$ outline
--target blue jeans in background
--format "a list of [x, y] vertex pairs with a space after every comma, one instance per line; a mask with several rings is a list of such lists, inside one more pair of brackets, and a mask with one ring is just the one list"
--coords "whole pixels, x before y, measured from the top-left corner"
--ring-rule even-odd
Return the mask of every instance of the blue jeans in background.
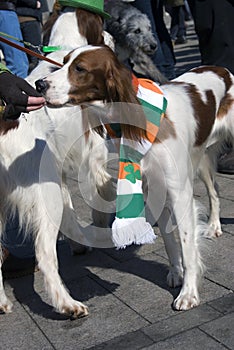
[[[26, 78], [28, 74], [28, 70], [29, 66], [27, 55], [23, 52], [7, 44], [0, 42], [0, 48], [3, 53], [7, 68], [14, 74], [22, 78]], [[17, 38], [22, 40], [22, 35], [17, 15], [14, 11], [6, 10], [0, 10], [0, 31]], [[24, 46], [21, 42], [15, 41], [19, 45]], [[12, 40], [7, 38], [8, 40]]]
[[19, 224], [18, 217], [17, 214], [13, 219], [9, 219], [7, 220], [7, 224], [5, 228], [5, 231], [1, 237], [1, 241], [0, 242], [10, 253], [11, 254], [18, 258], [19, 258], [23, 259], [28, 258], [26, 259], [35, 257], [34, 242], [34, 241], [31, 234], [27, 234], [27, 236], [25, 236], [24, 230], [19, 228]]

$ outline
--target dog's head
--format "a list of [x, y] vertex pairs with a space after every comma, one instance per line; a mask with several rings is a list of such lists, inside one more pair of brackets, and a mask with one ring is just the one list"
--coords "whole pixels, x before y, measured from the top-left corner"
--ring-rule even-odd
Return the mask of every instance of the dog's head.
[[119, 62], [112, 50], [105, 46], [93, 46], [89, 45], [74, 50], [64, 57], [64, 66], [50, 74], [44, 79], [35, 82], [38, 91], [42, 92], [45, 96], [48, 104], [54, 106], [61, 106], [66, 104], [79, 105], [88, 102], [100, 101], [109, 102], [136, 102], [135, 94], [131, 89], [128, 92], [126, 86], [131, 86], [131, 73], [127, 70], [123, 64]]
[[[126, 130], [126, 134], [132, 135], [131, 138], [135, 134], [137, 138], [143, 133], [133, 126], [137, 125], [144, 129], [145, 123], [145, 117], [140, 112], [136, 113], [133, 112], [134, 105], [138, 107], [135, 109], [141, 110], [138, 102], [135, 91], [132, 85], [132, 76], [130, 71], [119, 61], [117, 57], [109, 47], [105, 46], [86, 46], [74, 50], [64, 58], [64, 66], [56, 71], [52, 73], [45, 78], [36, 82], [37, 90], [43, 93], [49, 106], [57, 107], [67, 105], [78, 105], [85, 106], [99, 102], [107, 103], [122, 102], [117, 105], [121, 105], [121, 112], [119, 112], [119, 122], [127, 125]], [[130, 114], [129, 110], [129, 105], [133, 106]]]
[[157, 42], [152, 32], [151, 24], [148, 18], [145, 14], [141, 13], [136, 15], [129, 17], [126, 23], [122, 18], [122, 29], [127, 45], [133, 49], [133, 51], [140, 50], [144, 52], [145, 54], [150, 55], [154, 54], [157, 48]]
[[125, 48], [129, 48], [134, 52], [139, 50], [143, 52], [148, 55], [153, 55], [157, 48], [157, 43], [156, 39], [153, 34], [150, 20], [149, 20], [148, 16], [129, 4], [119, 3], [117, 4], [110, 2], [108, 10], [112, 16], [109, 20], [106, 21], [107, 31], [112, 34], [116, 41], [117, 49], [119, 45]]

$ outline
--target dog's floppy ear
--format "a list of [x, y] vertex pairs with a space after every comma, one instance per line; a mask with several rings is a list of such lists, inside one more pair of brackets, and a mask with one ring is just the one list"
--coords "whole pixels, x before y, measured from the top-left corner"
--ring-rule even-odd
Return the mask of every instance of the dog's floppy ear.
[[82, 36], [83, 35], [87, 40], [88, 45], [99, 45], [104, 44], [103, 31], [103, 21], [101, 16], [95, 13], [90, 12], [85, 10], [81, 8], [77, 8], [79, 9], [76, 9], [76, 13], [78, 25], [78, 30]]
[[130, 71], [119, 61], [116, 55], [113, 53], [110, 55], [108, 55], [108, 58], [105, 63], [105, 67], [106, 69], [105, 74], [107, 94], [107, 102], [117, 102], [138, 103], [135, 92], [132, 85], [132, 75]]
[[119, 122], [123, 125], [122, 130], [126, 137], [137, 140], [140, 140], [145, 134], [146, 119], [142, 108], [136, 96], [136, 93], [133, 87], [132, 80], [132, 73], [119, 61], [114, 53], [106, 63], [106, 71], [105, 75], [106, 83], [107, 102], [116, 102], [115, 106], [115, 110], [118, 110], [119, 117]]

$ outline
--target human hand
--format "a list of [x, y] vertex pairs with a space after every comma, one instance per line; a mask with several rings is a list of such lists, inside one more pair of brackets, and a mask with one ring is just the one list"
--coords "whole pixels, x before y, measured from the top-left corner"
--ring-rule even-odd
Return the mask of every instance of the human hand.
[[28, 113], [31, 111], [39, 109], [45, 105], [45, 99], [29, 84], [23, 79], [12, 74], [8, 72], [4, 72], [0, 74], [0, 98], [4, 101], [4, 106], [3, 119], [6, 120], [8, 119], [13, 120], [18, 119], [21, 113]]

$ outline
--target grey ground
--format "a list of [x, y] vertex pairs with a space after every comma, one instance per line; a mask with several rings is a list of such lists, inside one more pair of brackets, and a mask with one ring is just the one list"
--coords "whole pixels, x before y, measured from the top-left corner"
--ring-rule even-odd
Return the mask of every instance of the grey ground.
[[[168, 262], [160, 234], [155, 244], [138, 247], [131, 247], [125, 250], [117, 251], [113, 249], [95, 249], [82, 256], [72, 256], [66, 242], [61, 240], [58, 245], [58, 251], [61, 275], [72, 296], [82, 301], [89, 307], [90, 315], [85, 318], [73, 321], [58, 314], [52, 309], [43, 286], [43, 279], [40, 271], [25, 277], [5, 281], [6, 292], [14, 304], [13, 314], [0, 315], [0, 349], [10, 350], [89, 349], [103, 350], [126, 349], [173, 350], [194, 349], [234, 349], [234, 298], [233, 294], [234, 284], [233, 250], [234, 246], [234, 176], [218, 175], [217, 179], [220, 193], [223, 236], [214, 240], [207, 240], [208, 249], [205, 253], [206, 271], [200, 287], [201, 306], [183, 313], [172, 310], [173, 299], [179, 294], [179, 289], [170, 289], [165, 282], [168, 269]], [[189, 22], [188, 33], [188, 43], [175, 47], [177, 59], [177, 73], [179, 74], [199, 64], [199, 56], [196, 37], [193, 30], [192, 22]], [[195, 189], [195, 196], [208, 208], [207, 196], [203, 184], [196, 180]], [[80, 217], [88, 216], [87, 207], [81, 204]]]

